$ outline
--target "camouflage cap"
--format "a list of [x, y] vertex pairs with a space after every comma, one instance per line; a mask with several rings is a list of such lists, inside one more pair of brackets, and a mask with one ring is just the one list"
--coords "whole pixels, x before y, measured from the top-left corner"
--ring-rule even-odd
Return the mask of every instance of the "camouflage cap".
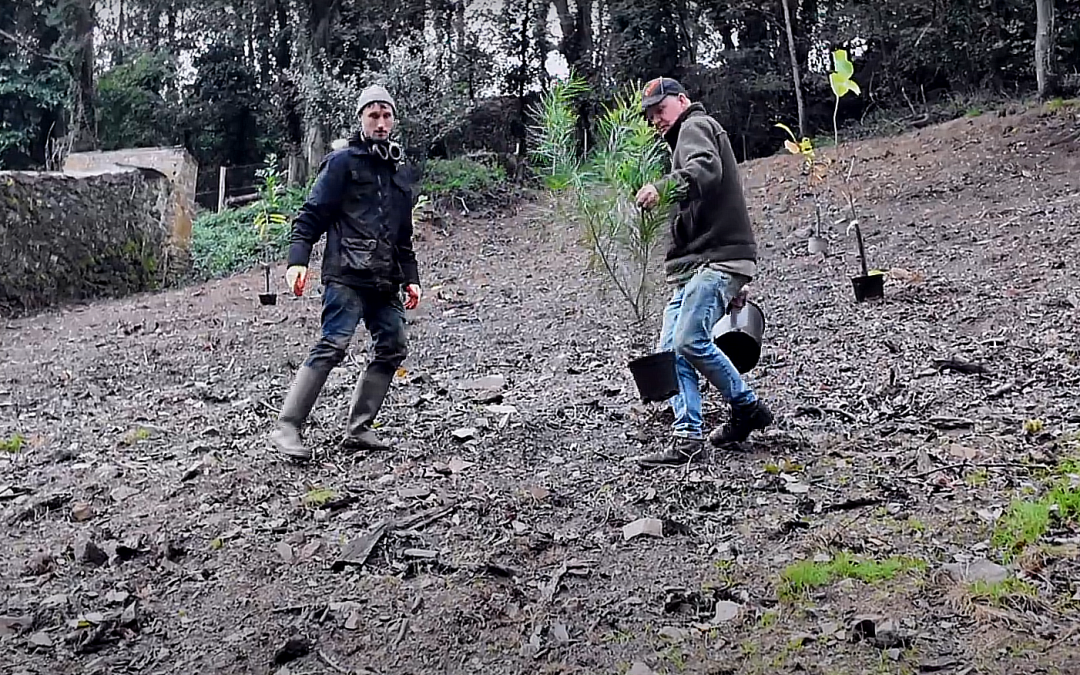
[[649, 108], [659, 103], [667, 96], [676, 96], [680, 94], [685, 94], [685, 90], [679, 82], [671, 78], [661, 77], [652, 80], [647, 83], [643, 89], [642, 104], [642, 110], [645, 111]]

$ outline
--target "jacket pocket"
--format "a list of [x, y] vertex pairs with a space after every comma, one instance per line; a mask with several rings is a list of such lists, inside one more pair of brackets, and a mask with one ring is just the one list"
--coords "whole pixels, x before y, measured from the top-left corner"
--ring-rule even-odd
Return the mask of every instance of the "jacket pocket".
[[360, 276], [387, 279], [391, 278], [394, 266], [394, 260], [392, 248], [388, 242], [378, 239], [355, 237], [341, 238], [341, 264], [342, 272]]

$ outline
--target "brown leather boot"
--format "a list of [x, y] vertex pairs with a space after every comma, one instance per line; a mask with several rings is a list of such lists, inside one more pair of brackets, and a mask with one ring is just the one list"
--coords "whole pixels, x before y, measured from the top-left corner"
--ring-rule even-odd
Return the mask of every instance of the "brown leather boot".
[[707, 457], [707, 451], [703, 439], [697, 439], [682, 437], [675, 437], [672, 441], [663, 451], [637, 459], [639, 466], [644, 468], [667, 467], [680, 467], [690, 463], [704, 462]]
[[709, 441], [716, 447], [744, 442], [753, 431], [762, 430], [769, 426], [774, 420], [773, 414], [764, 402], [758, 400], [748, 406], [732, 407], [729, 421], [720, 428], [714, 430], [709, 437]]

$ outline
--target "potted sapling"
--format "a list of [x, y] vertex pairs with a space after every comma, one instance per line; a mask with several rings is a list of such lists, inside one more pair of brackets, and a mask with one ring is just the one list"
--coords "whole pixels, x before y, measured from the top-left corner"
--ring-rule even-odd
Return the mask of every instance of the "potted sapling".
[[661, 191], [659, 205], [646, 211], [636, 206], [635, 193], [645, 184], [659, 182], [669, 163], [669, 149], [641, 113], [640, 88], [630, 87], [615, 97], [598, 117], [592, 146], [587, 153], [580, 152], [576, 140], [577, 98], [588, 90], [583, 80], [574, 76], [555, 83], [532, 109], [532, 157], [545, 185], [561, 199], [561, 210], [581, 227], [590, 252], [590, 268], [603, 277], [608, 287], [621, 299], [632, 334], [632, 357], [627, 364], [643, 401], [661, 402], [678, 393], [674, 351], [653, 351], [659, 331], [655, 270], [673, 199], [667, 187]]
[[276, 304], [277, 294], [271, 290], [270, 279], [273, 256], [275, 252], [273, 243], [282, 228], [288, 226], [288, 218], [284, 211], [281, 198], [282, 184], [280, 173], [276, 167], [276, 156], [271, 154], [267, 159], [266, 167], [256, 171], [256, 175], [263, 181], [259, 187], [260, 198], [254, 223], [259, 235], [259, 251], [265, 278], [265, 291], [259, 294], [259, 303], [264, 306]]
[[[843, 178], [843, 183], [839, 186], [847, 203], [850, 215], [847, 231], [855, 233], [862, 275], [850, 277], [857, 302], [884, 297], [884, 276], [879, 270], [869, 270], [864, 242], [853, 196], [847, 187], [854, 164], [854, 159]], [[839, 158], [838, 114], [840, 101], [847, 93], [861, 94], [859, 86], [853, 79], [854, 68], [845, 49], [833, 50], [833, 71], [829, 73], [830, 86], [834, 94], [833, 128], [834, 134], [834, 144]], [[828, 161], [817, 156], [809, 137], [798, 141], [790, 128], [781, 123], [775, 124], [789, 134], [791, 140], [785, 141], [785, 148], [792, 154], [800, 156], [804, 159], [804, 172], [809, 175], [811, 187], [826, 181]], [[816, 228], [809, 244], [812, 253], [821, 249], [819, 214]], [[816, 196], [815, 205], [820, 208]]]

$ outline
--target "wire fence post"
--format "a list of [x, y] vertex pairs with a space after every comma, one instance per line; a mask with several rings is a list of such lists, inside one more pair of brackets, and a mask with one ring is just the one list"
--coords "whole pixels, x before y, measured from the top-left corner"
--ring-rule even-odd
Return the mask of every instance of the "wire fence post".
[[223, 212], [225, 208], [226, 188], [226, 177], [227, 167], [223, 165], [219, 169], [218, 201], [217, 211], [219, 213]]

